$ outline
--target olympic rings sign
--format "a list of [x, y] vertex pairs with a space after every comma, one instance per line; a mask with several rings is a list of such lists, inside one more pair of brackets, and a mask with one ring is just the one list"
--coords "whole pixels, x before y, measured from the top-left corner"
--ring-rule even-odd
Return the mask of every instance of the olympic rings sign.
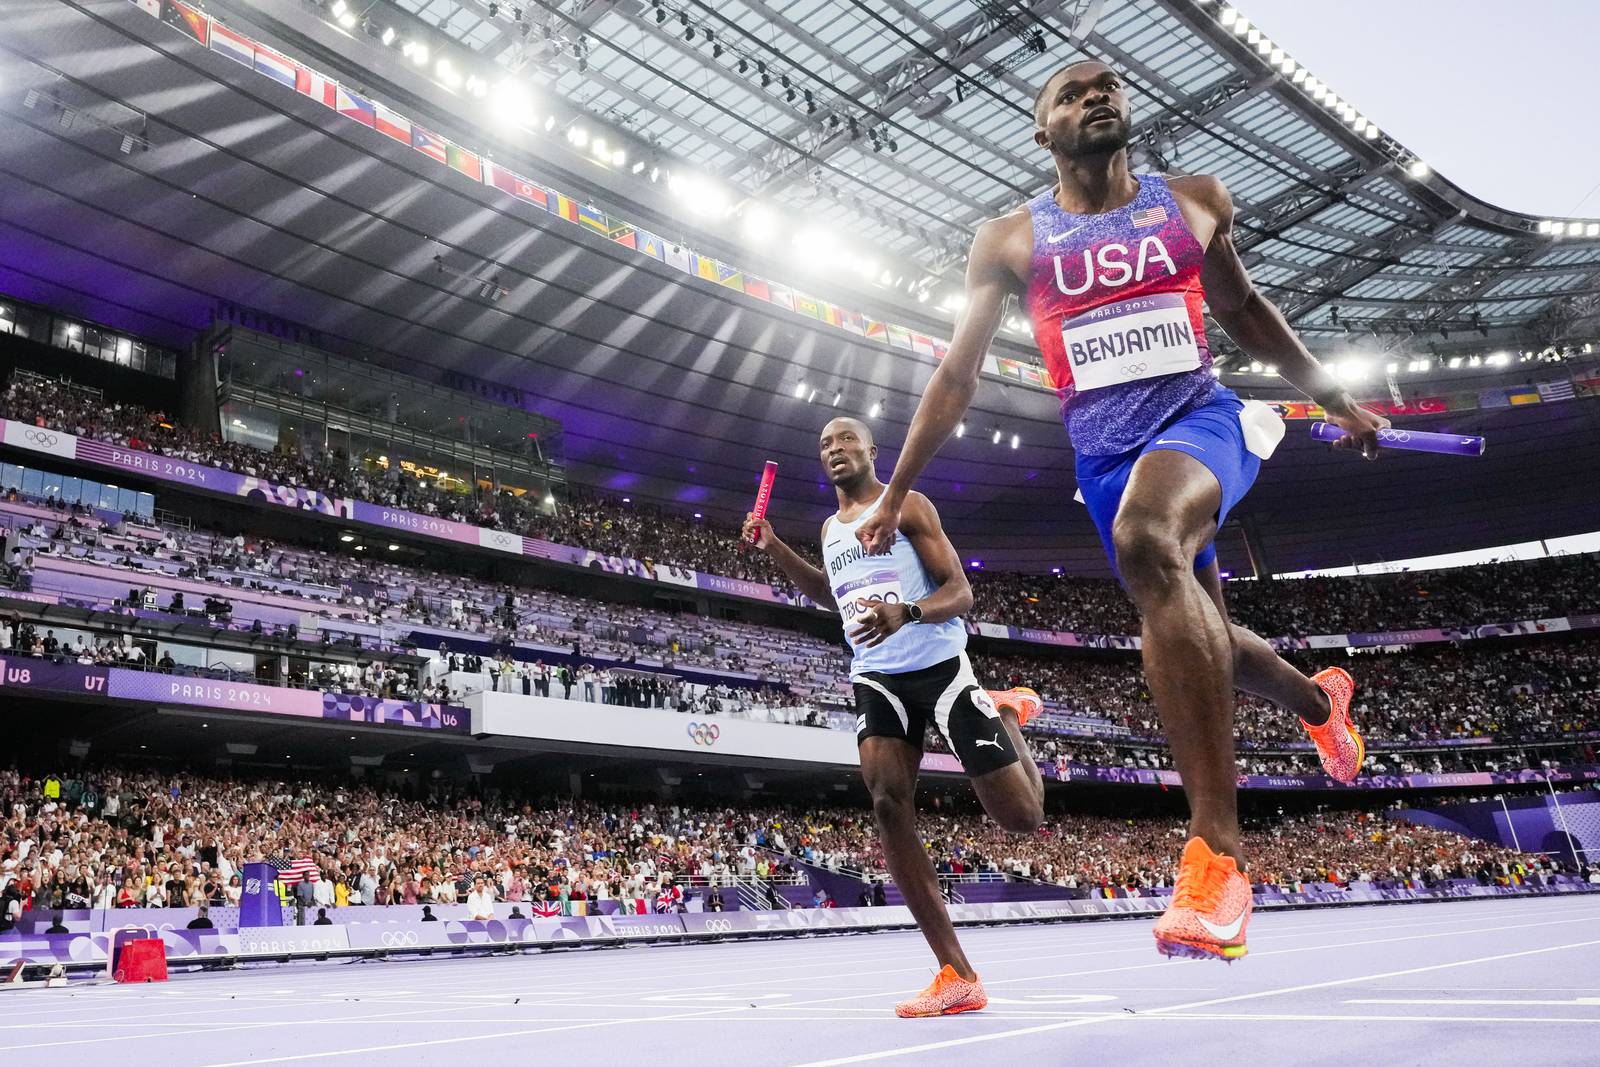
[[406, 931], [383, 931], [381, 935], [382, 944], [386, 947], [405, 947], [418, 945], [419, 941], [416, 931], [408, 930]]
[[710, 747], [720, 738], [720, 727], [713, 723], [698, 723], [691, 720], [687, 725], [686, 732], [695, 744]]
[[45, 448], [54, 448], [60, 439], [56, 434], [33, 428], [29, 428], [24, 431], [24, 440], [41, 446]]
[[733, 929], [733, 925], [730, 919], [722, 918], [718, 919], [709, 919], [705, 921], [705, 932], [715, 934], [731, 933]]
[[1139, 363], [1122, 365], [1119, 369], [1122, 374], [1126, 376], [1133, 377], [1143, 375], [1147, 373], [1149, 369], [1149, 364], [1143, 362]]
[[1385, 441], [1405, 443], [1411, 441], [1411, 436], [1409, 432], [1403, 430], [1388, 428], [1378, 430], [1377, 436], [1380, 441]]

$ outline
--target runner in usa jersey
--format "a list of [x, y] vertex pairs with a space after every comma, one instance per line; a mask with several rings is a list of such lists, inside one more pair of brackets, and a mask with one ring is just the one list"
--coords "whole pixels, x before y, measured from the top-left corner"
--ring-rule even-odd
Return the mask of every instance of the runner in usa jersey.
[[1058, 182], [1017, 209], [978, 228], [967, 264], [967, 293], [950, 347], [926, 388], [889, 485], [854, 532], [870, 554], [888, 550], [915, 479], [958, 425], [979, 385], [980, 366], [1010, 299], [1018, 299], [1032, 318], [1035, 338], [1060, 394], [1079, 493], [1112, 567], [1140, 612], [1145, 675], [1184, 786], [1192, 816], [1171, 902], [1152, 930], [1162, 954], [1233, 959], [1244, 956], [1252, 892], [1244, 875], [1237, 814], [1233, 726], [1235, 686], [1271, 701], [1300, 718], [1329, 776], [1349, 783], [1359, 771], [1365, 748], [1348, 715], [1354, 682], [1338, 667], [1309, 678], [1280, 658], [1266, 641], [1229, 621], [1216, 562], [1214, 533], [1248, 490], [1284, 432], [1279, 417], [1260, 402], [1244, 403], [1213, 377], [1204, 313], [1251, 359], [1276, 366], [1283, 379], [1317, 401], [1348, 435], [1340, 443], [1371, 457], [1386, 421], [1361, 408], [1308, 351], [1276, 308], [1254, 288], [1232, 242], [1233, 205], [1222, 182], [1207, 176], [1133, 175], [1127, 159], [1132, 119], [1120, 74], [1096, 60], [1061, 67], [1042, 87], [1034, 103], [1034, 142], [1051, 156]]
[[1075, 451], [1090, 455], [1116, 454], [1145, 443], [1173, 414], [1208, 401], [1217, 388], [1204, 331], [1201, 271], [1205, 251], [1193, 235], [1164, 178], [1141, 174], [1135, 199], [1120, 210], [1094, 215], [1070, 214], [1057, 204], [1052, 189], [1028, 202], [1034, 244], [1025, 302], [1046, 367], [1062, 401], [1062, 411]]

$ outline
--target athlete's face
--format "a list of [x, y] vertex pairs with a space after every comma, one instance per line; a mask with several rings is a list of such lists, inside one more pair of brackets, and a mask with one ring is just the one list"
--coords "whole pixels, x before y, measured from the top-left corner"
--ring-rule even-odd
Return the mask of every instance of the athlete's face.
[[1071, 158], [1114, 152], [1126, 147], [1130, 140], [1130, 112], [1121, 77], [1106, 65], [1096, 62], [1086, 62], [1067, 67], [1052, 78], [1037, 107], [1035, 141], [1041, 146]]
[[877, 449], [864, 425], [853, 419], [841, 418], [830, 421], [824, 428], [820, 438], [820, 457], [829, 481], [837, 486], [856, 482], [872, 471]]

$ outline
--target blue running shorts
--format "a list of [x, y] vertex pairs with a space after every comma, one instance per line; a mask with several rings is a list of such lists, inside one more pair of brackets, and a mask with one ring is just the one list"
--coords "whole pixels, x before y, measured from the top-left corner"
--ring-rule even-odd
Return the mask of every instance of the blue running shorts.
[[[1079, 490], [1101, 538], [1114, 573], [1118, 573], [1111, 529], [1133, 467], [1142, 454], [1158, 450], [1179, 451], [1196, 459], [1209, 469], [1221, 486], [1221, 505], [1216, 519], [1218, 527], [1248, 491], [1259, 473], [1262, 459], [1247, 449], [1240, 416], [1245, 406], [1232, 391], [1220, 386], [1208, 403], [1179, 415], [1160, 429], [1147, 444], [1120, 454], [1101, 456], [1077, 455], [1076, 472]], [[1211, 565], [1217, 556], [1213, 541], [1197, 555], [1194, 566], [1197, 572]]]

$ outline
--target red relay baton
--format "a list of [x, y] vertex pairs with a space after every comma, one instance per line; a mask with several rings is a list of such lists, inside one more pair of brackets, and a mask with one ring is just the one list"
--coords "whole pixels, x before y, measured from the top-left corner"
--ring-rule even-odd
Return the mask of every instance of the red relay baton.
[[[778, 467], [777, 461], [767, 460], [765, 465], [752, 513], [755, 519], [764, 519], [767, 511]], [[758, 534], [751, 537], [749, 543], [754, 544], [760, 539]]]

